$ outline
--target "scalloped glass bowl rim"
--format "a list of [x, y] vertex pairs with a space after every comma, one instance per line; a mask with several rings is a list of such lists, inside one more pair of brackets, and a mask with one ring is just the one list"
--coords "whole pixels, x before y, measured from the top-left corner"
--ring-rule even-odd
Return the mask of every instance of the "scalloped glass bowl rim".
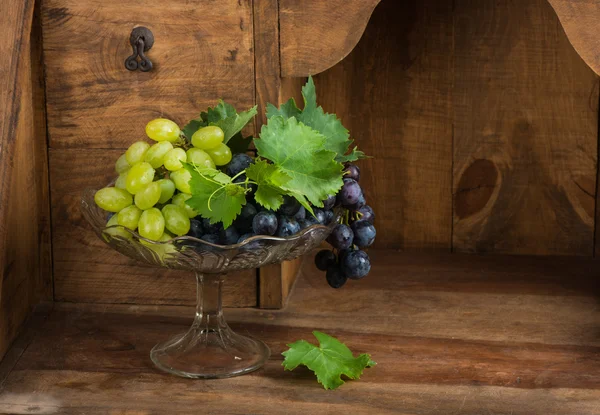
[[[318, 229], [326, 230], [338, 223], [338, 221], [341, 215], [339, 210], [334, 210], [334, 217], [328, 225], [316, 224], [308, 227], [295, 234], [288, 237], [279, 237], [267, 235], [256, 235], [248, 238], [242, 242], [230, 245], [224, 245], [216, 244], [191, 236], [185, 235], [179, 236], [163, 241], [157, 241], [146, 238], [134, 231], [121, 225], [114, 225], [102, 228], [100, 232], [104, 233], [107, 229], [121, 229], [126, 231], [139, 240], [149, 244], [160, 245], [172, 244], [179, 241], [190, 241], [221, 249], [234, 250], [256, 241], [274, 241], [278, 242], [293, 241], [301, 238], [306, 234]], [[86, 194], [96, 193], [97, 189], [87, 188], [84, 192], [83, 203], [88, 203], [85, 197]], [[103, 210], [96, 204], [95, 208]]]

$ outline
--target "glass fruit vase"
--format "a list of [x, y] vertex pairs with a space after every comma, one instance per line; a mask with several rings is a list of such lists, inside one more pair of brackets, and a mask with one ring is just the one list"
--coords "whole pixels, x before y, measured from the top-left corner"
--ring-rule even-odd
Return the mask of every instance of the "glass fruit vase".
[[245, 374], [261, 367], [270, 356], [270, 350], [262, 341], [237, 334], [226, 323], [222, 307], [222, 288], [227, 273], [293, 259], [318, 247], [328, 236], [337, 222], [338, 215], [327, 225], [313, 225], [292, 236], [284, 238], [256, 235], [239, 244], [223, 246], [210, 243], [200, 239], [188, 236], [177, 237], [166, 241], [154, 241], [146, 239], [135, 232], [118, 225], [107, 227], [108, 213], [97, 206], [94, 201], [95, 189], [88, 189], [84, 193], [81, 203], [82, 214], [99, 237], [112, 248], [129, 257], [150, 265], [195, 272], [197, 284], [197, 303], [195, 317], [190, 329], [156, 345], [150, 353], [151, 359], [159, 369], [180, 376], [190, 378], [223, 378]]

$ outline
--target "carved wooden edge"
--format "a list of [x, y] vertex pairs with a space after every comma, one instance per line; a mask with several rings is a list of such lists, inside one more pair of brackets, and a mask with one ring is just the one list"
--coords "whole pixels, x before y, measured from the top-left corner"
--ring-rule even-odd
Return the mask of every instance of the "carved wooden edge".
[[[8, 217], [10, 190], [13, 166], [14, 147], [17, 129], [20, 119], [22, 99], [22, 91], [21, 84], [23, 79], [32, 76], [26, 69], [29, 50], [29, 38], [31, 30], [35, 3], [34, 0], [7, 0], [0, 2], [0, 25], [4, 28], [0, 37], [0, 83], [0, 241], [0, 264], [2, 272], [0, 276], [4, 276], [6, 243], [8, 238], [6, 226]], [[2, 280], [0, 280], [0, 295], [2, 291]]]
[[600, 75], [600, 1], [596, 0], [548, 0], [555, 11], [561, 23], [570, 42], [578, 53], [590, 68]]
[[296, 77], [312, 75], [322, 72], [338, 63], [351, 52], [361, 38], [374, 9], [381, 0], [330, 0], [326, 2], [319, 0], [280, 0], [279, 5], [281, 77]]

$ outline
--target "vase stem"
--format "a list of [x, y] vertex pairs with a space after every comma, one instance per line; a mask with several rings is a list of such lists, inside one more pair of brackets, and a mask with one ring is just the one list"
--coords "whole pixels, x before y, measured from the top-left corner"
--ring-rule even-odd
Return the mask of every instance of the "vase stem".
[[208, 332], [225, 329], [227, 325], [224, 319], [222, 307], [222, 296], [223, 274], [206, 274], [196, 273], [197, 291], [197, 301], [195, 318], [191, 330], [205, 330]]

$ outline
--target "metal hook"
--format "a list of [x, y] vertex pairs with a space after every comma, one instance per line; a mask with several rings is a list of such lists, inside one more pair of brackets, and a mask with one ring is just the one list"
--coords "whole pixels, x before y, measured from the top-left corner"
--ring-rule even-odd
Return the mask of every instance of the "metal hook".
[[[152, 69], [152, 63], [144, 53], [152, 48], [154, 41], [153, 33], [148, 29], [144, 27], [138, 27], [133, 29], [130, 36], [130, 43], [134, 53], [125, 60], [125, 66], [127, 70], [134, 71], [139, 68], [141, 71], [146, 72]], [[140, 63], [137, 59], [139, 55]]]

